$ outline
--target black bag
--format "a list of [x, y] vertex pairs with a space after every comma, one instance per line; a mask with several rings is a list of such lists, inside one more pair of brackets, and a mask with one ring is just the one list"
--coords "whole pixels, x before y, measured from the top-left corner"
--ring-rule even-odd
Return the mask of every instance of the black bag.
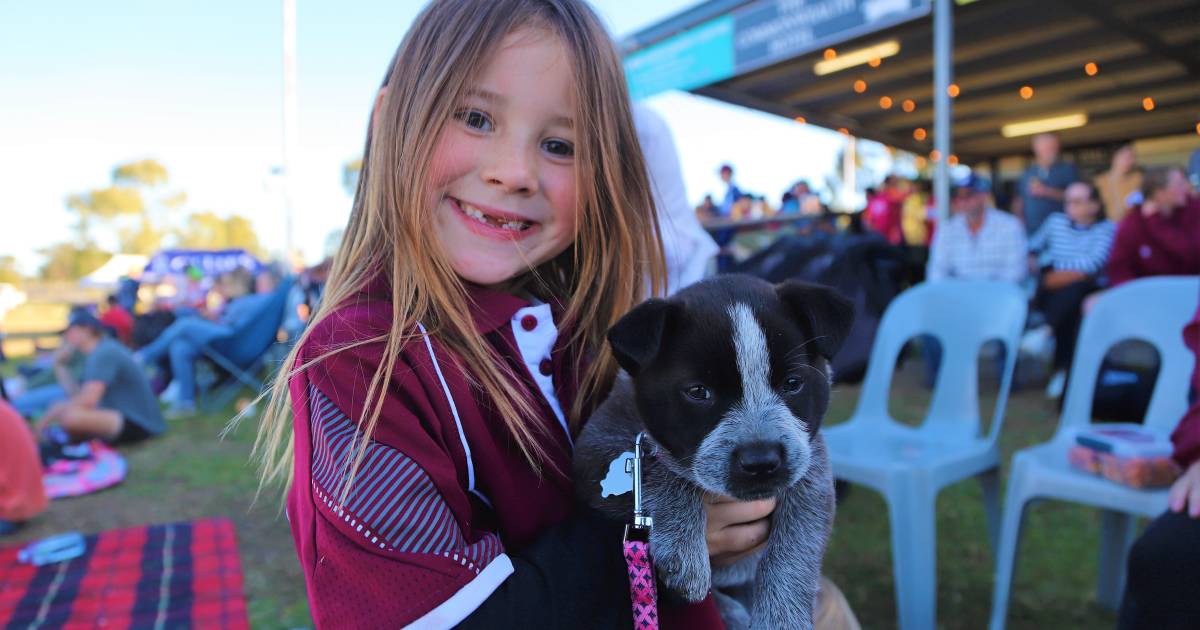
[[1143, 342], [1127, 341], [1118, 344], [1109, 350], [1101, 364], [1093, 397], [1092, 416], [1095, 421], [1142, 423], [1152, 397], [1160, 366], [1159, 357], [1153, 347]]
[[177, 319], [174, 314], [168, 311], [156, 311], [142, 315], [137, 315], [134, 320], [132, 335], [135, 348], [141, 348], [149, 344]]

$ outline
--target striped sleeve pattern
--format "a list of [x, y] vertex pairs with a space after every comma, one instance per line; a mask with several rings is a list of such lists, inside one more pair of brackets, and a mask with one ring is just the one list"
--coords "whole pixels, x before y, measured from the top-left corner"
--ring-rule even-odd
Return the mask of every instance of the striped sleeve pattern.
[[1086, 227], [1081, 227], [1073, 223], [1065, 215], [1057, 213], [1048, 218], [1040, 231], [1044, 234], [1044, 246], [1043, 261], [1057, 271], [1077, 271], [1089, 274], [1099, 273], [1103, 268], [1108, 258], [1115, 235], [1115, 225], [1108, 221], [1101, 221]]
[[487, 533], [474, 544], [468, 544], [451, 511], [427, 473], [413, 460], [397, 449], [370, 440], [344, 503], [340, 502], [361, 435], [356, 425], [316, 388], [309, 385], [309, 396], [312, 443], [312, 485], [318, 504], [323, 506], [334, 520], [339, 520], [357, 536], [362, 536], [358, 543], [390, 552], [439, 555], [457, 562], [477, 574], [504, 551], [495, 534]]

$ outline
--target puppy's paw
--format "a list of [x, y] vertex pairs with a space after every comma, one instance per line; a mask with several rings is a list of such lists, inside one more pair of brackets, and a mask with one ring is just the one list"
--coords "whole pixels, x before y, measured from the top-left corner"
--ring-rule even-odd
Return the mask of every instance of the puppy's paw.
[[651, 539], [651, 551], [656, 564], [659, 578], [667, 588], [692, 602], [702, 601], [711, 589], [711, 567], [706, 547], [702, 545], [674, 545], [666, 540], [657, 540], [652, 532]]

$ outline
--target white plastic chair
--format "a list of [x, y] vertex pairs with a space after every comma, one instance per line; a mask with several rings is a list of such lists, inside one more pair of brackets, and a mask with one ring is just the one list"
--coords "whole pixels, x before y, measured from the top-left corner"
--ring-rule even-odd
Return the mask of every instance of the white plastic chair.
[[[873, 488], [884, 495], [889, 511], [899, 627], [903, 630], [928, 630], [936, 627], [936, 496], [943, 487], [974, 475], [982, 482], [989, 538], [994, 550], [1000, 515], [997, 436], [1001, 426], [1026, 315], [1026, 297], [1015, 283], [947, 281], [919, 285], [898, 296], [885, 312], [873, 348], [857, 408], [849, 422], [824, 430], [835, 477]], [[888, 391], [899, 354], [909, 340], [921, 334], [938, 338], [943, 354], [929, 410], [923, 425], [914, 428], [896, 422], [888, 414]], [[983, 436], [979, 417], [978, 362], [981, 347], [992, 339], [1004, 344], [1005, 360], [999, 393], [988, 433]]]
[[1195, 313], [1200, 292], [1200, 277], [1151, 277], [1128, 283], [1103, 293], [1082, 322], [1060, 423], [1054, 437], [1048, 442], [1016, 452], [1013, 457], [1006, 498], [990, 626], [992, 630], [1004, 629], [1024, 511], [1029, 501], [1049, 499], [1063, 500], [1101, 508], [1102, 516], [1097, 601], [1113, 609], [1119, 605], [1124, 586], [1126, 556], [1136, 534], [1136, 517], [1156, 517], [1167, 509], [1167, 490], [1138, 490], [1071, 468], [1066, 455], [1078, 432], [1091, 426], [1091, 407], [1102, 360], [1113, 344], [1133, 338], [1151, 343], [1159, 353], [1160, 365], [1155, 386], [1142, 426], [1167, 438], [1186, 410], [1188, 384], [1194, 360], [1182, 341], [1182, 329]]

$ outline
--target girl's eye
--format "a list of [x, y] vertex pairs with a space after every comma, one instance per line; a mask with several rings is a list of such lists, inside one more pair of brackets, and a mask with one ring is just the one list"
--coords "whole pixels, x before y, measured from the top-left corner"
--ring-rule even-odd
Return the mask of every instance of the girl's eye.
[[562, 140], [552, 139], [543, 142], [543, 149], [553, 155], [560, 157], [570, 157], [574, 155], [574, 148], [572, 144]]
[[784, 393], [791, 394], [797, 393], [803, 389], [804, 383], [800, 378], [793, 376], [786, 378], [782, 385], [781, 389]]
[[686, 388], [684, 392], [687, 397], [695, 401], [705, 401], [711, 399], [711, 393], [709, 389], [702, 385], [693, 385], [693, 386]]
[[492, 128], [492, 121], [486, 114], [477, 110], [463, 110], [455, 114], [455, 117], [468, 127], [474, 129], [482, 131], [490, 131]]

